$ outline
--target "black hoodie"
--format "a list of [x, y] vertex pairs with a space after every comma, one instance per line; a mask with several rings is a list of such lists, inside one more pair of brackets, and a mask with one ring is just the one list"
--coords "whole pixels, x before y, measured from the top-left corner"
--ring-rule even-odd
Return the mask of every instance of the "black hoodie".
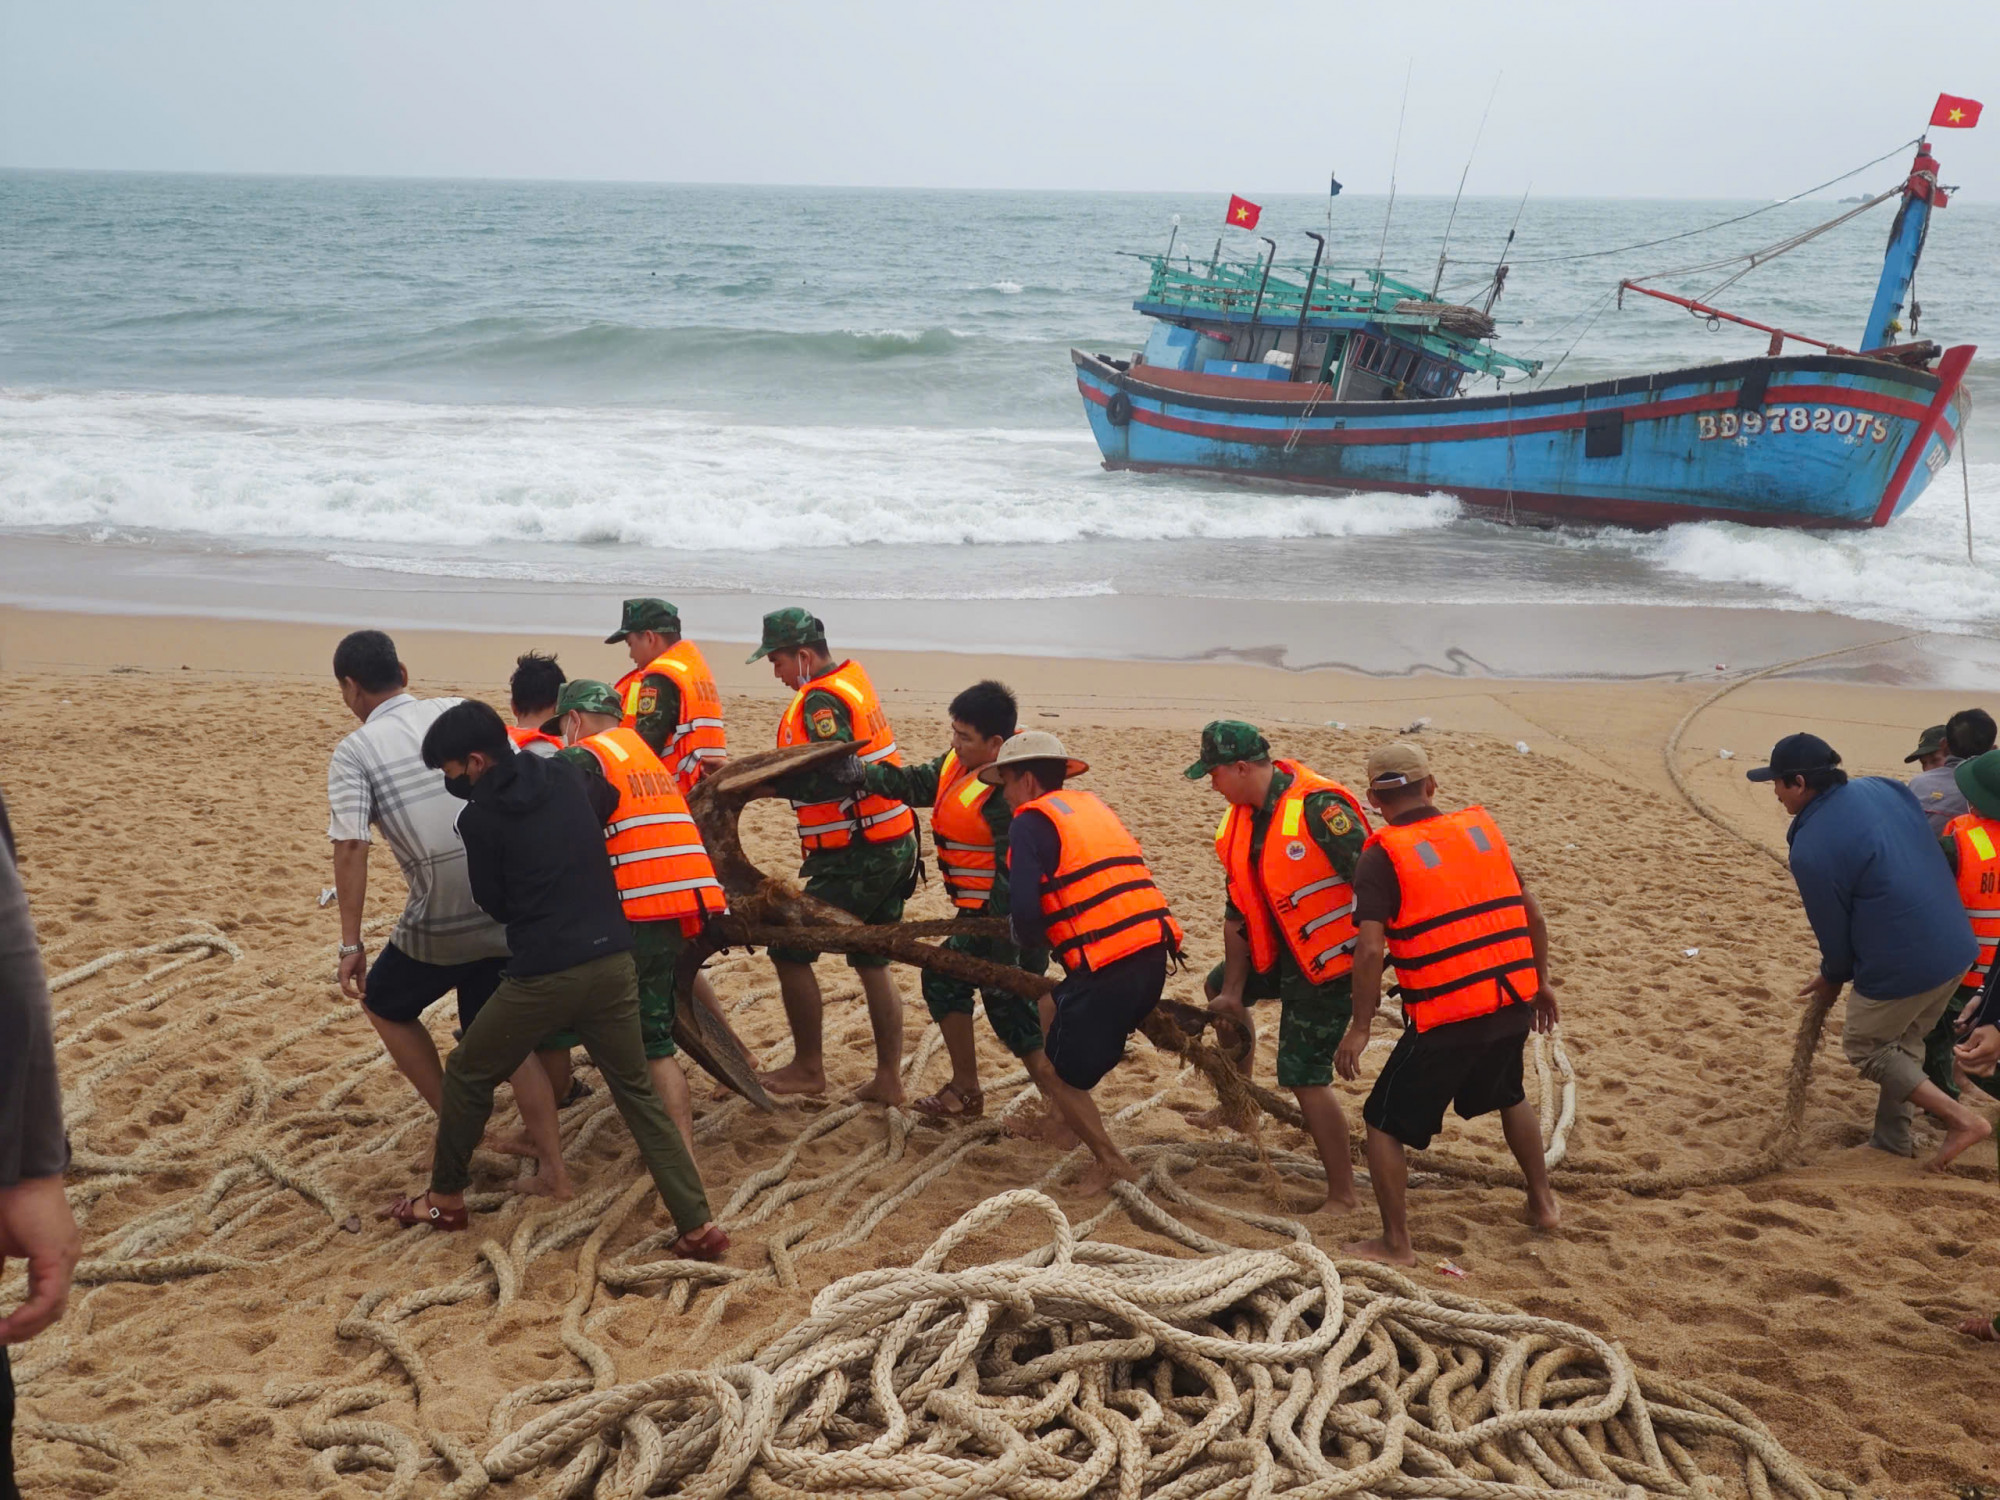
[[[511, 956], [506, 973], [519, 979], [558, 972], [633, 947], [605, 846], [603, 826], [616, 802], [616, 791], [606, 783], [595, 797], [586, 779], [573, 765], [518, 753], [504, 758], [479, 778], [457, 822], [466, 853], [472, 897], [484, 912], [504, 925]], [[594, 804], [606, 796], [611, 804], [601, 808]]]

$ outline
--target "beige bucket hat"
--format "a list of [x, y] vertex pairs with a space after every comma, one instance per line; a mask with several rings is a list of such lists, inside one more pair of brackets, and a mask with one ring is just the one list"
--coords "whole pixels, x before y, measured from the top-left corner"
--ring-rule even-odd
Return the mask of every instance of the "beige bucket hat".
[[977, 773], [979, 780], [990, 785], [999, 785], [1001, 768], [1026, 762], [1060, 760], [1066, 763], [1066, 775], [1072, 777], [1084, 774], [1089, 769], [1086, 762], [1069, 756], [1058, 738], [1048, 731], [1029, 730], [1018, 732], [1005, 741], [994, 761]]

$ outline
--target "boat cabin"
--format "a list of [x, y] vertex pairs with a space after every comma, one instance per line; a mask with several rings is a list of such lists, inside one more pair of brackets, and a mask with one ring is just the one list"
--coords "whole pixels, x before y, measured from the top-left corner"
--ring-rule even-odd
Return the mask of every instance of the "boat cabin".
[[[1322, 267], [1318, 262], [1281, 269], [1302, 275], [1294, 282], [1269, 261], [1196, 263], [1149, 256], [1151, 283], [1133, 308], [1159, 321], [1132, 364], [1232, 380], [1324, 386], [1318, 399], [1349, 401], [1446, 399], [1460, 394], [1468, 376], [1532, 373], [1539, 365], [1505, 355], [1489, 346], [1495, 325], [1485, 310], [1431, 301], [1423, 291], [1370, 268]], [[1353, 277], [1343, 282], [1331, 274], [1344, 269]]]

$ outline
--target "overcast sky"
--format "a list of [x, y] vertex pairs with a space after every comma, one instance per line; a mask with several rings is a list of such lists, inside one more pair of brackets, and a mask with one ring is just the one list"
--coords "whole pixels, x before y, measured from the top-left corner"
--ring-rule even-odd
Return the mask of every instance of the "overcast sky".
[[1469, 192], [1644, 196], [1781, 196], [1812, 185], [1917, 135], [1939, 90], [1986, 99], [1996, 112], [1979, 130], [1937, 133], [1946, 179], [1990, 202], [2000, 186], [2000, 1], [1768, 0], [1619, 0], [1254, 4], [1246, 0], [1026, 3], [649, 3], [645, 0], [380, 0], [112, 3], [95, 0], [0, 0], [0, 166], [24, 167], [996, 188], [1323, 191], [1329, 167], [1359, 193], [1386, 189], [1406, 68], [1414, 60], [1398, 184], [1404, 192], [1451, 192], [1498, 74], [1500, 81]]

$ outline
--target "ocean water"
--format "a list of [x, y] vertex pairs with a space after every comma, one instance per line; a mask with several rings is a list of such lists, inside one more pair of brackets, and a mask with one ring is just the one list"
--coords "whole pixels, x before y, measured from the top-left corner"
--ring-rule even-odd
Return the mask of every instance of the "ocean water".
[[[1026, 599], [1150, 594], [1205, 599], [1636, 603], [1796, 608], [1985, 634], [2000, 618], [2000, 335], [2000, 212], [1970, 190], [1935, 218], [1918, 287], [1926, 337], [1979, 344], [1965, 480], [1955, 464], [1899, 523], [1873, 534], [1807, 534], [1698, 523], [1661, 532], [1511, 529], [1467, 518], [1445, 497], [1299, 495], [1190, 479], [1105, 473], [1081, 413], [1068, 348], [1129, 352], [1146, 332], [1130, 305], [1145, 268], [1120, 252], [1159, 250], [1180, 215], [1179, 246], [1207, 255], [1223, 232], [1218, 194], [1046, 194], [0, 172], [0, 532], [64, 536], [123, 557], [133, 548], [219, 551], [432, 578], [601, 582], [607, 589], [801, 594], [809, 598]], [[1711, 234], [1615, 256], [1576, 256], [1702, 226], [1758, 206], [1739, 202], [1469, 199], [1459, 208], [1442, 293], [1470, 298], [1520, 212], [1500, 347], [1554, 364], [1558, 384], [1758, 353], [1762, 339], [1639, 297], [1614, 306], [1617, 279], [1713, 259], [1792, 235], [1836, 212], [1831, 192]], [[1838, 341], [1859, 338], [1892, 211], [1886, 206], [1750, 274], [1722, 299], [1746, 315]], [[1450, 203], [1401, 199], [1381, 254], [1409, 280], [1430, 284]], [[1332, 206], [1331, 260], [1367, 265], [1383, 245], [1384, 200], [1343, 194]], [[1301, 230], [1327, 227], [1325, 199], [1269, 196], [1263, 220], [1285, 259], [1310, 254]], [[1898, 159], [1834, 190], [1878, 192], [1898, 181]], [[1697, 295], [1723, 277], [1716, 272], [1670, 284]], [[1966, 481], [1978, 562], [1966, 558]], [[1231, 231], [1225, 254], [1262, 248]]]

